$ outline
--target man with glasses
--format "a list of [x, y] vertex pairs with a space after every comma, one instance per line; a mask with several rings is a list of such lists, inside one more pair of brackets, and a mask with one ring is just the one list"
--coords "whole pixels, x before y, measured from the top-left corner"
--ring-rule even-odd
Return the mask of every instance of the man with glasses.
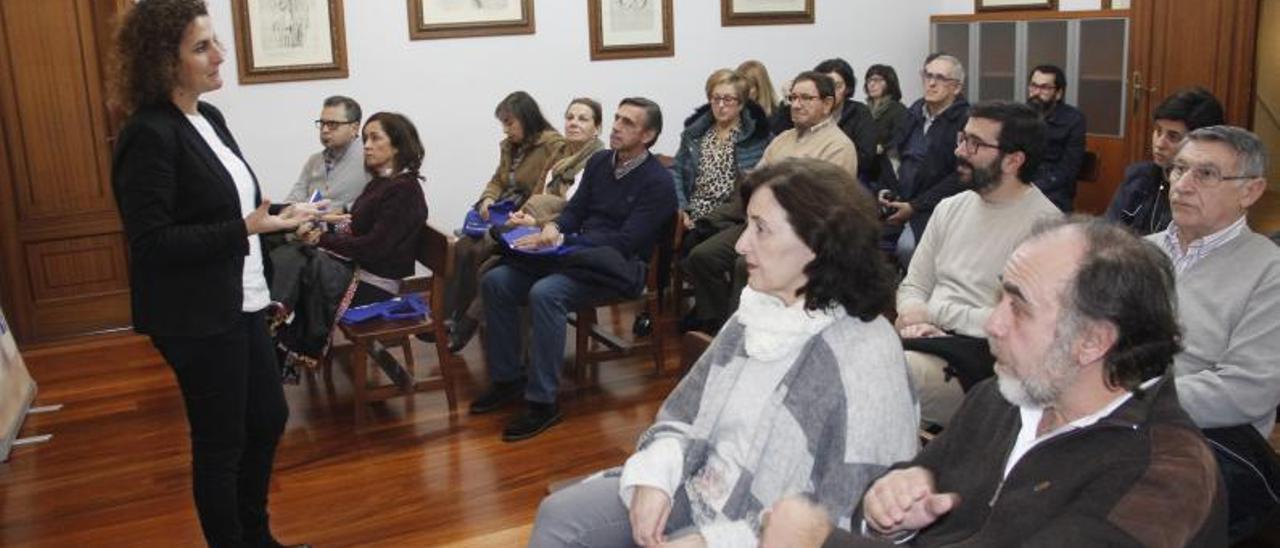
[[884, 170], [876, 186], [887, 225], [885, 247], [896, 252], [900, 264], [905, 267], [909, 262], [917, 240], [924, 231], [934, 209], [941, 200], [964, 190], [956, 174], [955, 136], [966, 124], [969, 106], [962, 94], [965, 75], [962, 63], [954, 56], [934, 53], [928, 57], [921, 74], [925, 95], [908, 109], [905, 124], [905, 136], [898, 144], [898, 156], [901, 161], [896, 172]]
[[1061, 217], [1061, 213], [1030, 180], [1040, 164], [1045, 144], [1045, 125], [1038, 113], [1025, 104], [994, 101], [973, 106], [964, 129], [953, 137], [959, 181], [970, 190], [942, 200], [924, 232], [897, 294], [896, 328], [902, 338], [909, 370], [921, 409], [921, 418], [927, 427], [945, 427], [963, 399], [965, 389], [992, 374], [992, 360], [983, 326], [992, 310], [992, 297], [998, 289], [1000, 270], [1011, 252], [1040, 219]]
[[[839, 129], [854, 143], [857, 155], [859, 173], [855, 174], [859, 180], [868, 181], [876, 152], [877, 128], [870, 110], [864, 103], [854, 100], [854, 93], [857, 88], [857, 79], [850, 64], [842, 58], [834, 58], [821, 61], [812, 71], [827, 75], [833, 81], [835, 102], [831, 109], [831, 115]], [[792, 121], [788, 120], [780, 129], [788, 129], [794, 126]]]
[[1257, 136], [1243, 129], [1221, 125], [1192, 130], [1166, 169], [1172, 220], [1166, 230], [1146, 237], [1171, 256], [1175, 270], [1180, 324], [1184, 327], [1183, 351], [1175, 357], [1173, 369], [1182, 406], [1210, 440], [1230, 450], [1219, 455], [1230, 497], [1232, 542], [1250, 533], [1259, 520], [1277, 505], [1276, 492], [1280, 490], [1280, 468], [1266, 441], [1276, 423], [1276, 410], [1280, 400], [1280, 272], [1280, 251], [1269, 239], [1251, 230], [1246, 223], [1247, 211], [1265, 192], [1266, 149]]
[[1204, 89], [1199, 87], [1176, 92], [1158, 105], [1153, 112], [1152, 160], [1137, 162], [1127, 167], [1122, 184], [1118, 187], [1106, 212], [1106, 218], [1122, 223], [1144, 235], [1164, 230], [1171, 217], [1168, 193], [1169, 185], [1166, 180], [1164, 171], [1189, 131], [1224, 123], [1223, 108], [1216, 98]]
[[333, 212], [346, 211], [364, 189], [371, 177], [364, 169], [362, 142], [359, 137], [362, 114], [359, 104], [353, 99], [343, 96], [331, 96], [324, 101], [320, 117], [315, 122], [324, 149], [308, 158], [296, 182], [284, 202], [307, 202], [318, 191], [325, 198], [330, 200], [329, 210]]
[[1065, 74], [1061, 68], [1054, 65], [1041, 65], [1034, 68], [1028, 78], [1028, 103], [1040, 113], [1046, 123], [1047, 141], [1044, 158], [1032, 181], [1061, 211], [1072, 212], [1078, 175], [1085, 155], [1086, 120], [1082, 112], [1064, 101], [1067, 82]]

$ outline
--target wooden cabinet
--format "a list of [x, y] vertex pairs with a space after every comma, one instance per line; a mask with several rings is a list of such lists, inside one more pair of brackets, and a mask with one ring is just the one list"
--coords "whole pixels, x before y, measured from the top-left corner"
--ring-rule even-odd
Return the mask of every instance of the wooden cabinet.
[[109, 183], [111, 121], [105, 104], [105, 49], [111, 44], [109, 24], [120, 3], [113, 0], [0, 0], [0, 131], [0, 296], [20, 342], [44, 341], [129, 326], [127, 252]]

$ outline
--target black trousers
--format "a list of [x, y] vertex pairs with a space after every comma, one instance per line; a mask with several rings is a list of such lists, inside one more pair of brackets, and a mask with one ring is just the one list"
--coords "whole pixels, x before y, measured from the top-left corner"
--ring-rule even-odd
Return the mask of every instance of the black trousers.
[[270, 546], [274, 544], [268, 523], [267, 496], [276, 448], [288, 417], [288, 408], [284, 397], [279, 370], [263, 312], [243, 313], [234, 327], [225, 333], [207, 337], [152, 337], [152, 341], [175, 372], [184, 400], [190, 428], [194, 498], [203, 533], [210, 546]]

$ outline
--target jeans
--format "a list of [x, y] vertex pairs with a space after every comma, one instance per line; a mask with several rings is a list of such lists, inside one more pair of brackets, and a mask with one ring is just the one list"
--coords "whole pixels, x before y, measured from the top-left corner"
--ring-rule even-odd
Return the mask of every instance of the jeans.
[[281, 383], [281, 374], [268, 332], [264, 312], [242, 313], [234, 328], [224, 333], [206, 337], [153, 337], [152, 341], [174, 371], [183, 396], [190, 429], [194, 499], [203, 533], [210, 546], [264, 546], [273, 543], [268, 522], [267, 496], [276, 448], [288, 417], [288, 410]]
[[532, 324], [532, 338], [530, 346], [530, 365], [525, 395], [527, 401], [537, 403], [556, 403], [560, 368], [563, 362], [568, 313], [580, 307], [618, 297], [618, 293], [611, 289], [585, 284], [563, 274], [555, 273], [540, 277], [509, 265], [499, 265], [486, 273], [480, 281], [486, 320], [485, 344], [491, 381], [509, 383], [522, 377], [521, 351], [522, 345], [519, 306], [528, 303]]

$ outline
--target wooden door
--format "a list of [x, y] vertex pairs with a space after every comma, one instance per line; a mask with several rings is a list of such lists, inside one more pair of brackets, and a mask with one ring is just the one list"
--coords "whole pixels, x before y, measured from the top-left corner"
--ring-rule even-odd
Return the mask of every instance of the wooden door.
[[0, 178], [0, 282], [5, 309], [21, 342], [47, 341], [76, 335], [123, 328], [130, 326], [126, 248], [109, 184], [110, 121], [105, 102], [104, 53], [110, 43], [109, 24], [122, 0], [0, 0]]
[[1228, 124], [1250, 127], [1253, 95], [1258, 0], [1132, 0], [1131, 73], [1131, 104], [1129, 128], [1129, 161], [1149, 159], [1151, 140], [1151, 111], [1163, 99], [1179, 89], [1197, 85], [1205, 87], [1223, 103]]

